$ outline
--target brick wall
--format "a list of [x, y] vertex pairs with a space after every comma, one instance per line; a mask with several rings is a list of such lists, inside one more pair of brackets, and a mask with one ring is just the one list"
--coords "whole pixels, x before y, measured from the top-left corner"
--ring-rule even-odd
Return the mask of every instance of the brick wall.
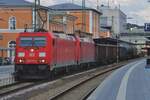
[[19, 29], [23, 29], [25, 24], [29, 25], [30, 27], [32, 24], [32, 9], [22, 8], [18, 9], [20, 8], [1, 8], [0, 13], [0, 20], [1, 18], [0, 23], [0, 29], [8, 29], [9, 27], [9, 18], [11, 17], [15, 17], [16, 19], [16, 28]]
[[[86, 11], [85, 15], [84, 13], [84, 19], [85, 17], [86, 24], [84, 25], [82, 22], [83, 18], [82, 20], [83, 16], [82, 18], [83, 13], [82, 15], [82, 10], [78, 11], [68, 11], [68, 13], [78, 18], [77, 19], [75, 22], [75, 30], [81, 30], [82, 31], [84, 26], [86, 27], [86, 31], [84, 32], [89, 33], [90, 33], [94, 36], [92, 37], [96, 37], [99, 36], [99, 30], [100, 32], [99, 28], [100, 24], [99, 26], [99, 16], [101, 16], [97, 13], [93, 11]], [[92, 30], [92, 34], [90, 28], [91, 26], [92, 28], [91, 27]], [[92, 23], [89, 21], [92, 20]]]
[[[0, 33], [2, 38], [0, 40], [0, 48], [8, 48], [8, 45], [10, 41], [16, 41], [16, 37], [17, 38], [19, 33], [22, 32], [25, 26], [26, 23], [30, 28], [32, 25], [32, 9], [28, 8], [0, 8], [1, 9], [0, 12]], [[16, 29], [14, 30], [10, 30], [9, 27], [9, 18], [11, 17], [15, 17], [16, 21]], [[0, 53], [0, 58], [2, 55], [5, 57], [9, 56], [7, 54], [8, 52], [7, 51], [3, 51], [3, 55], [2, 52], [1, 50]]]

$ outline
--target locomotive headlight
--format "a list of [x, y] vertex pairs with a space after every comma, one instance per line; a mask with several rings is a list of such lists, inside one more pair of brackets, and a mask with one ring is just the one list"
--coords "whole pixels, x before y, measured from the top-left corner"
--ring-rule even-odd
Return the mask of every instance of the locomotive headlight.
[[31, 52], [34, 52], [34, 49], [30, 49]]
[[22, 63], [25, 61], [21, 59], [20, 58], [19, 62]]
[[42, 63], [46, 63], [45, 62], [44, 58], [43, 60], [41, 60]]
[[44, 59], [39, 59], [39, 62], [42, 63], [46, 63], [48, 62]]
[[19, 62], [22, 63], [22, 60], [20, 58]]
[[23, 52], [18, 52], [18, 57], [24, 57], [25, 55], [25, 53]]
[[39, 57], [46, 57], [46, 53], [44, 52], [39, 52]]

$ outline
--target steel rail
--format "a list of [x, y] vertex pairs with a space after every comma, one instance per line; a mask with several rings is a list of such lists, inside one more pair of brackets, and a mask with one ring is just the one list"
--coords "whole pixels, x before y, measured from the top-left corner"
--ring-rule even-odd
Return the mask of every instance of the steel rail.
[[[49, 98], [49, 100], [58, 100], [56, 99], [60, 98], [65, 95], [71, 91], [72, 91], [85, 83], [89, 81], [90, 81], [95, 78], [103, 75], [107, 73], [117, 69], [124, 65], [125, 64], [120, 64], [122, 65], [119, 65], [115, 67], [105, 69], [94, 75], [80, 82], [74, 86], [70, 87], [70, 88], [65, 90], [62, 92], [61, 92], [54, 96]], [[94, 92], [94, 90], [96, 87], [93, 89], [88, 93], [86, 93], [88, 94], [84, 96], [83, 99], [84, 100], [84, 98], [86, 98], [93, 90]]]

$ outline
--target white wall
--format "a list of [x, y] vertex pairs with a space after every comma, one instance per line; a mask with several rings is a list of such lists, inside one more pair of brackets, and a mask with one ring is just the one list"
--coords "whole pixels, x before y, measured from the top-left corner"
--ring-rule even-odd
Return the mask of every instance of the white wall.
[[121, 10], [117, 9], [103, 8], [105, 9], [101, 8], [101, 10], [103, 14], [101, 17], [107, 17], [107, 21], [103, 22], [102, 21], [101, 19], [101, 23], [103, 23], [104, 25], [104, 23], [108, 26], [114, 27], [113, 28], [114, 35], [117, 34], [123, 33], [126, 29], [126, 16]]

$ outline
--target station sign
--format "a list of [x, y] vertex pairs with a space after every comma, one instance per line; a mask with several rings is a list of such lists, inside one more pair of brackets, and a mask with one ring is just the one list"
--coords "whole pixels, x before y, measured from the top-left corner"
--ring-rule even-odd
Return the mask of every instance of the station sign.
[[150, 31], [150, 23], [145, 23], [144, 28], [145, 31]]

